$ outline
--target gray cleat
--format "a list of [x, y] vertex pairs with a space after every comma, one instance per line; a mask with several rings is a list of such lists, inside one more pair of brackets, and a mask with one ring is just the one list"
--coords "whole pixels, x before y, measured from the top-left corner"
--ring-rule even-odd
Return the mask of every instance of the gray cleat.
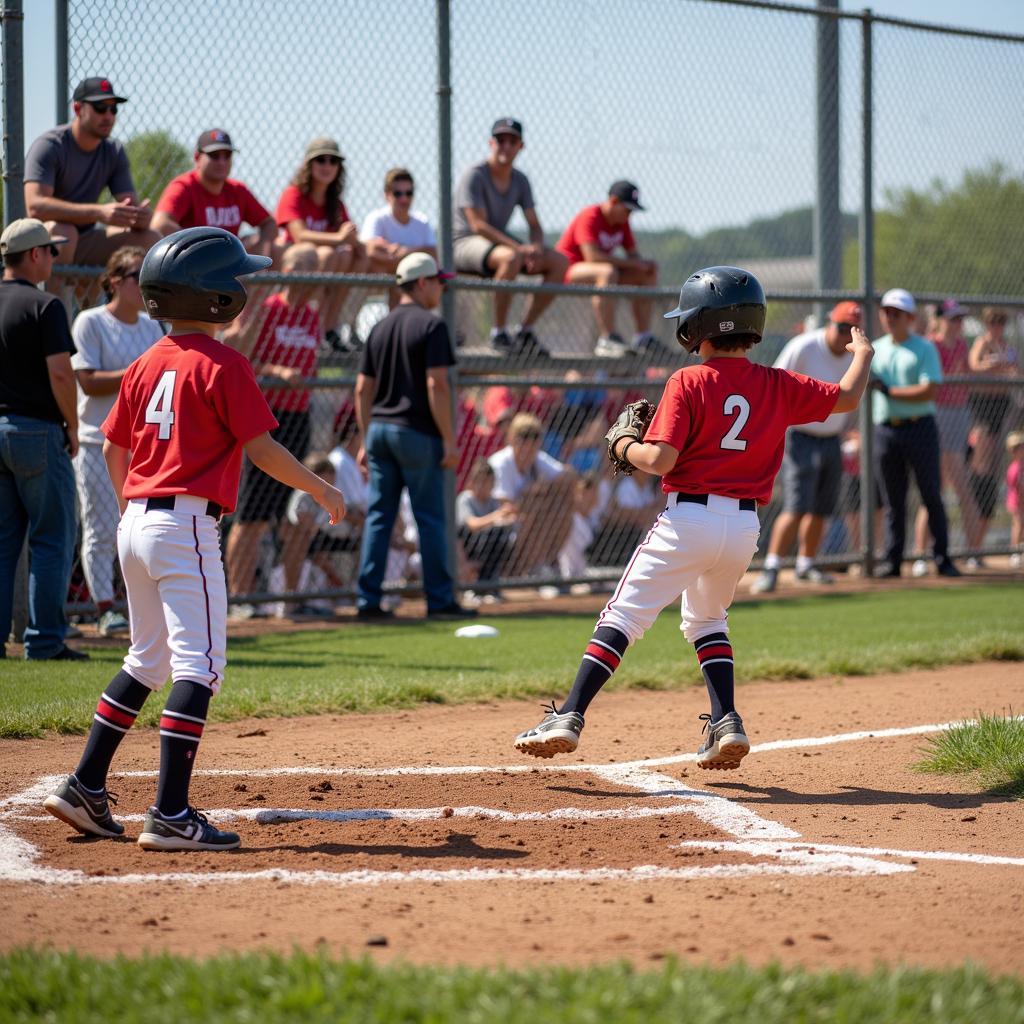
[[717, 722], [712, 722], [710, 714], [698, 716], [705, 722], [704, 728], [709, 733], [697, 753], [697, 766], [702, 769], [732, 770], [739, 767], [741, 760], [750, 752], [750, 745], [740, 717], [735, 711], [726, 714]]
[[114, 838], [122, 836], [125, 828], [111, 817], [108, 802], [117, 805], [117, 796], [106, 791], [94, 796], [84, 790], [75, 776], [71, 775], [42, 803], [45, 810], [83, 834]]
[[754, 583], [751, 585], [750, 592], [756, 594], [773, 592], [777, 587], [778, 569], [765, 569]]
[[549, 758], [561, 753], [570, 753], [576, 750], [584, 722], [583, 716], [577, 712], [561, 714], [557, 712], [553, 701], [550, 707], [545, 706], [548, 713], [539, 725], [516, 736], [514, 746], [519, 751], [536, 757]]
[[236, 833], [217, 830], [202, 813], [190, 806], [186, 817], [180, 820], [170, 820], [163, 817], [155, 807], [151, 807], [147, 813], [143, 829], [138, 840], [139, 845], [148, 850], [165, 851], [194, 850], [209, 850], [214, 851], [234, 849], [240, 845], [240, 838]]

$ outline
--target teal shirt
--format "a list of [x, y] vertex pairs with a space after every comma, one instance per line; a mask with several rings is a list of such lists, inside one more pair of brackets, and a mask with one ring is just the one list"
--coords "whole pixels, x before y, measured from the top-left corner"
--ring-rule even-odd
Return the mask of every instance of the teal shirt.
[[[912, 333], [904, 343], [896, 344], [888, 334], [873, 341], [874, 353], [871, 369], [873, 375], [890, 387], [911, 386], [931, 382], [939, 385], [943, 380], [940, 358], [935, 345], [925, 338]], [[936, 408], [933, 401], [915, 402], [891, 398], [875, 390], [872, 394], [873, 422], [877, 425], [891, 419], [901, 419], [935, 414]]]

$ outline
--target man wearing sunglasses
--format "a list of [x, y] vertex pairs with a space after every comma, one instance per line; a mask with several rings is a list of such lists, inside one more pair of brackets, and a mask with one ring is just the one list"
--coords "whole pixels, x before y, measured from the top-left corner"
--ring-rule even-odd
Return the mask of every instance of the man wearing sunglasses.
[[5, 645], [11, 626], [15, 570], [27, 531], [29, 548], [29, 594], [28, 625], [24, 632], [25, 658], [33, 660], [80, 660], [87, 656], [65, 646], [67, 623], [64, 612], [76, 535], [75, 484], [71, 461], [79, 449], [75, 380], [70, 357], [75, 351], [64, 308], [58, 298], [38, 288], [50, 278], [56, 254], [67, 239], [51, 232], [38, 219], [26, 218], [13, 221], [0, 236], [4, 268], [0, 291], [0, 658], [6, 655]]
[[[111, 137], [120, 106], [128, 100], [119, 95], [106, 77], [95, 77], [82, 80], [73, 92], [74, 120], [46, 132], [33, 142], [26, 157], [24, 193], [27, 215], [52, 224], [54, 231], [68, 239], [56, 262], [103, 265], [117, 248], [127, 245], [149, 248], [161, 237], [149, 227], [152, 215], [148, 199], [138, 201], [125, 148]], [[104, 188], [109, 188], [114, 200], [105, 204], [97, 202]]]
[[165, 236], [183, 228], [202, 226], [220, 227], [238, 236], [243, 222], [257, 231], [241, 239], [249, 252], [274, 258], [274, 242], [278, 229], [273, 216], [257, 199], [244, 183], [230, 177], [235, 149], [230, 137], [224, 130], [215, 128], [203, 132], [198, 138], [194, 153], [194, 169], [176, 177], [168, 183], [158, 201], [153, 221], [153, 228]]
[[[787, 431], [782, 470], [784, 505], [774, 524], [762, 574], [750, 589], [756, 594], [775, 591], [782, 557], [789, 551], [795, 539], [799, 540], [795, 576], [798, 581], [816, 584], [833, 583], [832, 577], [814, 565], [826, 520], [836, 512], [842, 478], [841, 435], [856, 426], [854, 413], [833, 413], [822, 421], [794, 426]], [[846, 347], [851, 341], [853, 327], [862, 327], [862, 310], [855, 301], [841, 301], [832, 309], [826, 326], [797, 335], [785, 345], [774, 364], [776, 368], [794, 371], [831, 383], [839, 383], [854, 358]]]

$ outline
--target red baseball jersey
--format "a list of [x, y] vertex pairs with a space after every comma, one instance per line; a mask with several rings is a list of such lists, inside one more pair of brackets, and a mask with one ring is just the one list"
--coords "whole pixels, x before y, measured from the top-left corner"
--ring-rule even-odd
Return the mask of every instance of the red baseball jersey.
[[644, 441], [664, 442], [681, 451], [674, 468], [662, 478], [665, 493], [715, 494], [738, 498], [754, 498], [760, 505], [770, 502], [774, 480], [782, 463], [786, 430], [790, 425], [822, 421], [833, 411], [840, 387], [796, 372], [758, 365], [745, 358], [717, 357], [697, 366], [683, 367], [670, 376]]
[[556, 246], [557, 250], [563, 253], [572, 264], [585, 260], [582, 248], [583, 244], [596, 245], [602, 252], [611, 255], [618, 246], [622, 246], [628, 253], [636, 249], [635, 240], [628, 222], [621, 225], [610, 225], [606, 219], [599, 203], [586, 207], [575, 216], [566, 228]]
[[189, 494], [217, 502], [229, 513], [237, 502], [243, 444], [278, 425], [258, 387], [250, 362], [236, 351], [203, 334], [165, 336], [128, 367], [123, 378], [116, 403], [101, 428], [108, 441], [132, 451], [123, 497], [131, 498]]
[[[313, 377], [316, 373], [320, 335], [320, 322], [316, 307], [307, 304], [289, 305], [281, 293], [275, 293], [263, 302], [261, 308], [263, 322], [251, 356], [252, 364], [258, 369], [263, 363], [299, 369], [306, 378]], [[309, 389], [269, 388], [263, 394], [274, 411], [306, 411], [310, 403]]]
[[199, 226], [217, 226], [237, 235], [242, 222], [257, 227], [270, 217], [269, 213], [242, 182], [226, 179], [219, 194], [210, 193], [202, 184], [197, 171], [193, 170], [172, 179], [163, 191], [156, 208], [168, 214], [183, 228]]
[[291, 243], [295, 241], [288, 228], [288, 224], [295, 220], [301, 220], [309, 230], [318, 232], [335, 231], [350, 218], [344, 203], [339, 202], [337, 215], [333, 223], [328, 222], [326, 207], [313, 201], [311, 197], [303, 193], [295, 185], [289, 185], [281, 195], [275, 215], [276, 223], [284, 232], [287, 241]]

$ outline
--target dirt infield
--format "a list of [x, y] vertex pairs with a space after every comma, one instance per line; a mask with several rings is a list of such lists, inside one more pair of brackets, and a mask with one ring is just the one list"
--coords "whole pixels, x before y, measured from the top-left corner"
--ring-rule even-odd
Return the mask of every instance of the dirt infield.
[[[750, 961], [866, 969], [878, 961], [944, 966], [972, 960], [1000, 973], [1024, 970], [1024, 803], [982, 794], [968, 782], [912, 772], [924, 741], [943, 723], [1023, 704], [1024, 670], [1019, 664], [991, 664], [867, 679], [752, 684], [738, 691], [755, 749], [738, 773], [700, 773], [693, 761], [705, 698], [701, 692], [604, 694], [593, 708], [578, 754], [551, 762], [530, 762], [511, 750], [511, 735], [539, 718], [536, 705], [515, 702], [356, 716], [242, 722], [208, 728], [197, 768], [193, 798], [220, 824], [243, 833], [243, 849], [228, 854], [150, 854], [130, 841], [86, 840], [39, 810], [54, 776], [72, 767], [83, 744], [80, 737], [0, 742], [0, 900], [6, 909], [0, 949], [33, 943], [106, 955], [161, 950], [200, 955], [227, 950], [325, 945], [329, 952], [438, 963], [587, 963], [626, 958], [642, 966], [672, 953], [694, 962]], [[116, 764], [117, 812], [134, 838], [154, 790], [159, 741], [155, 729], [129, 734]]]

